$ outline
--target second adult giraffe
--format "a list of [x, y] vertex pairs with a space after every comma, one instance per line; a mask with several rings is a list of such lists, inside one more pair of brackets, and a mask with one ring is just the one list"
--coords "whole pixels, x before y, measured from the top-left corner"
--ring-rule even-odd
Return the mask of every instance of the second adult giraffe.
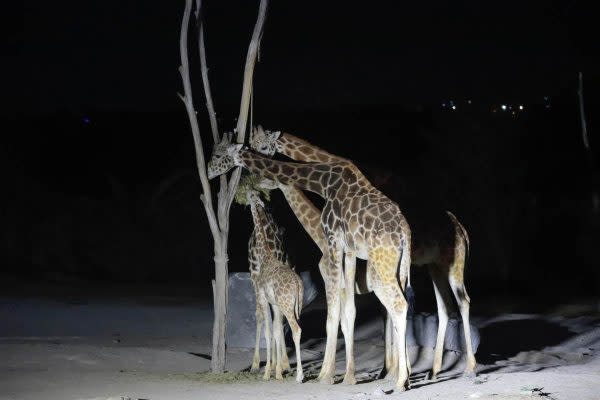
[[[433, 365], [429, 377], [435, 379], [442, 366], [443, 347], [448, 320], [448, 311], [453, 305], [452, 294], [458, 304], [463, 324], [466, 352], [465, 375], [473, 375], [476, 362], [472, 348], [469, 317], [470, 299], [467, 293], [464, 280], [465, 261], [469, 250], [469, 238], [466, 230], [456, 217], [450, 212], [444, 213], [429, 213], [410, 220], [412, 236], [412, 264], [416, 266], [427, 266], [433, 282], [438, 312], [438, 330]], [[347, 161], [347, 159], [334, 155], [306, 141], [288, 133], [265, 130], [260, 126], [253, 130], [250, 139], [251, 147], [263, 154], [271, 157], [277, 152], [297, 161], [327, 163], [342, 161]], [[386, 367], [393, 370], [393, 358], [397, 356], [392, 354], [391, 337], [388, 318], [386, 329]]]
[[[410, 244], [411, 234], [409, 226], [397, 205], [374, 187], [352, 163], [345, 162], [305, 164], [281, 162], [270, 159], [243, 148], [243, 144], [221, 144], [215, 146], [208, 168], [209, 179], [227, 172], [237, 165], [265, 178], [315, 192], [323, 197], [326, 202], [321, 214], [321, 223], [328, 242], [328, 257], [330, 264], [343, 273], [346, 298], [345, 308], [349, 333], [346, 337], [347, 365], [344, 381], [351, 384], [356, 382], [353, 354], [353, 328], [355, 315], [354, 296], [356, 257], [367, 258], [367, 281], [390, 315], [397, 335], [398, 364], [396, 386], [398, 390], [404, 390], [408, 384], [409, 366], [406, 351], [406, 328], [407, 302], [398, 282], [398, 275], [403, 288], [406, 282], [410, 265]], [[331, 368], [322, 375], [322, 379], [333, 380], [335, 365], [330, 354], [326, 352], [323, 367]], [[339, 319], [332, 321], [337, 326]]]

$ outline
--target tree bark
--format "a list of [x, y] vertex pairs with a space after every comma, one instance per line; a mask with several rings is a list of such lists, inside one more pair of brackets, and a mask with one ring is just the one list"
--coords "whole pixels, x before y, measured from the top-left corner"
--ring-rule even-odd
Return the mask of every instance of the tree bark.
[[[184, 87], [184, 95], [179, 95], [186, 108], [193, 135], [197, 162], [197, 166], [202, 188], [201, 199], [205, 209], [214, 243], [215, 278], [212, 282], [214, 309], [212, 344], [211, 371], [215, 373], [224, 373], [226, 358], [226, 325], [228, 294], [228, 255], [229, 213], [239, 181], [241, 171], [238, 167], [233, 173], [229, 182], [224, 174], [220, 178], [220, 187], [217, 197], [217, 212], [213, 205], [211, 188], [207, 177], [203, 146], [192, 96], [187, 48], [188, 29], [193, 0], [186, 0], [180, 35], [180, 47], [181, 65], [179, 69]], [[252, 78], [258, 49], [263, 30], [268, 0], [261, 0], [258, 17], [247, 54], [239, 115], [236, 129], [238, 142], [243, 143], [245, 137], [249, 100], [252, 89]], [[195, 15], [199, 32], [199, 51], [202, 77], [213, 140], [217, 144], [219, 137], [214, 107], [208, 78], [202, 17], [201, 0], [196, 0], [196, 8]]]

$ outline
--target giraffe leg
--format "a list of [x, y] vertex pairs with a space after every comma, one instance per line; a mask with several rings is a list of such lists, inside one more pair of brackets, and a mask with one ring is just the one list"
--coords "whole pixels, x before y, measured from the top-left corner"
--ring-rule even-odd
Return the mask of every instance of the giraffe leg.
[[323, 363], [319, 374], [318, 379], [321, 383], [330, 384], [334, 383], [336, 353], [338, 329], [340, 322], [340, 291], [341, 269], [335, 262], [336, 259], [335, 250], [330, 250], [329, 256], [326, 262], [329, 264], [329, 271], [328, 280], [325, 284], [327, 303], [327, 321], [326, 326], [327, 336], [325, 352]]
[[385, 307], [392, 320], [396, 334], [394, 338], [398, 356], [398, 377], [396, 383], [397, 390], [402, 391], [408, 387], [409, 369], [407, 361], [406, 344], [406, 320], [408, 305], [406, 300], [403, 295], [397, 280], [396, 275], [398, 263], [398, 254], [396, 249], [390, 249], [378, 248], [370, 251], [368, 264], [367, 268], [374, 291], [376, 295]]
[[346, 371], [343, 384], [356, 384], [355, 372], [354, 353], [353, 349], [354, 341], [354, 326], [356, 313], [354, 295], [356, 260], [354, 253], [348, 251], [345, 255], [344, 277], [345, 283], [343, 302], [343, 312], [341, 316], [343, 322], [342, 329], [345, 341], [346, 359]]
[[386, 335], [389, 335], [390, 338], [386, 337], [386, 363], [390, 363], [389, 366], [386, 364], [386, 372], [385, 379], [395, 381], [398, 377], [398, 368], [399, 358], [397, 346], [398, 341], [397, 334], [390, 313], [386, 311]]
[[277, 380], [282, 380], [283, 376], [282, 374], [283, 370], [281, 360], [282, 359], [281, 352], [281, 338], [283, 330], [282, 323], [282, 315], [280, 310], [278, 306], [272, 304], [273, 314], [273, 335], [275, 339], [275, 354], [276, 359], [275, 364], [275, 376]]
[[296, 382], [302, 383], [304, 378], [301, 356], [301, 350], [300, 346], [301, 334], [302, 331], [295, 317], [293, 310], [290, 312], [286, 313], [286, 318], [291, 329], [294, 343], [295, 347], [297, 367], [296, 368]]
[[444, 348], [444, 343], [448, 319], [448, 308], [453, 303], [447, 286], [447, 268], [445, 272], [443, 266], [433, 265], [428, 268], [432, 279], [436, 299], [438, 316], [438, 328], [432, 369], [426, 379], [435, 380], [442, 367], [442, 360]]
[[271, 349], [272, 361], [272, 365], [275, 366], [277, 365], [278, 356], [277, 347], [277, 343], [278, 343], [276, 339], [277, 335], [279, 332], [278, 324], [273, 319], [272, 322], [272, 334]]
[[467, 293], [464, 281], [464, 275], [466, 258], [469, 250], [469, 242], [467, 233], [465, 229], [451, 212], [447, 212], [448, 216], [451, 218], [455, 225], [456, 237], [454, 252], [454, 261], [450, 267], [449, 276], [449, 283], [455, 298], [458, 304], [462, 319], [465, 340], [466, 356], [466, 364], [464, 374], [466, 376], [474, 376], [476, 363], [472, 347], [469, 312], [470, 312], [470, 299]]
[[277, 324], [273, 320], [272, 323], [272, 330], [271, 351], [271, 362], [273, 366], [277, 366], [277, 346], [276, 348], [277, 343], [276, 336], [277, 338], [277, 333], [276, 328]]
[[[408, 254], [408, 257], [402, 257], [399, 265], [398, 272], [400, 286], [405, 299], [408, 301], [406, 289], [407, 289], [407, 283], [411, 265], [410, 258], [410, 254]], [[409, 378], [411, 374], [411, 368], [410, 359], [408, 355], [408, 348], [406, 340], [406, 333], [404, 337], [406, 360], [408, 374]], [[396, 352], [394, 355], [394, 362], [397, 366], [399, 360], [399, 356]], [[404, 251], [408, 251], [411, 249], [404, 249]], [[393, 333], [397, 335], [397, 331]], [[394, 337], [397, 342], [397, 337]], [[407, 311], [407, 318], [408, 316], [408, 309]]]
[[390, 315], [386, 311], [385, 322], [385, 369], [388, 375], [393, 367], [392, 364], [392, 348], [393, 344], [392, 333], [393, 328], [391, 319]]
[[[287, 353], [287, 349], [285, 340], [284, 325], [282, 320], [280, 324], [279, 323], [280, 329], [280, 334], [279, 332], [281, 339], [280, 343], [281, 349], [281, 364], [284, 371], [290, 371], [291, 369], [288, 356]], [[282, 319], [283, 321], [283, 317], [282, 315]]]
[[[390, 328], [390, 341], [389, 352], [390, 368], [387, 370], [386, 379], [394, 380], [397, 379], [398, 375], [397, 367], [399, 362], [399, 355], [395, 343], [398, 343], [397, 331], [393, 329], [393, 325], [389, 314], [387, 312], [386, 329]], [[406, 269], [406, 265], [401, 267], [399, 273], [399, 282], [403, 293], [405, 293], [408, 275]], [[411, 369], [410, 361], [408, 357], [408, 349], [406, 344], [405, 351], [407, 355], [408, 374], [410, 377]], [[387, 341], [386, 344], [386, 351], [388, 353], [387, 346]], [[386, 357], [389, 355], [386, 352]]]
[[265, 325], [265, 335], [267, 354], [266, 360], [265, 371], [263, 377], [264, 381], [270, 379], [272, 366], [271, 361], [271, 328], [270, 323], [271, 321], [269, 307], [268, 303], [266, 299], [263, 294], [261, 297], [261, 305], [263, 310]]
[[457, 279], [455, 274], [453, 274], [451, 269], [450, 280], [450, 285], [451, 287], [459, 307], [462, 319], [467, 355], [464, 375], [471, 377], [475, 375], [474, 369], [476, 365], [476, 361], [473, 353], [471, 337], [469, 311], [470, 313], [470, 299], [466, 291], [463, 279]]
[[256, 310], [255, 314], [256, 318], [256, 334], [255, 349], [252, 366], [251, 367], [251, 372], [258, 372], [260, 367], [260, 344], [261, 332], [262, 326], [264, 322], [264, 315], [262, 307], [259, 301], [259, 297], [257, 294], [256, 299]]

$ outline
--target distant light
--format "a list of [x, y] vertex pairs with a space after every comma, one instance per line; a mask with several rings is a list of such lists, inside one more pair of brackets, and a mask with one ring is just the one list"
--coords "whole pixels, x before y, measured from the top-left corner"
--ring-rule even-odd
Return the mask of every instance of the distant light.
[[452, 109], [455, 110], [456, 110], [456, 106], [454, 105], [452, 105]]
[[519, 105], [519, 110], [523, 110], [524, 108], [524, 106], [523, 105]]
[[507, 106], [505, 105], [501, 105], [502, 110], [506, 110], [507, 108]]
[[84, 118], [82, 119], [84, 124], [90, 124], [91, 121], [90, 118], [86, 117], [82, 117]]
[[473, 102], [471, 100], [467, 100], [467, 103], [470, 104]]
[[446, 107], [446, 103], [442, 103], [442, 107], [445, 108]]

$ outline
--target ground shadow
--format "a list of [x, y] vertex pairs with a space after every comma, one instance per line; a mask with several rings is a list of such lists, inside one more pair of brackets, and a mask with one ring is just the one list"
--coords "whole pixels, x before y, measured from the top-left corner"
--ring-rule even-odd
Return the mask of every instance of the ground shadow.
[[506, 360], [524, 351], [536, 351], [551, 346], [557, 345], [572, 337], [576, 334], [565, 327], [549, 321], [540, 319], [518, 319], [520, 320], [501, 321], [487, 325], [484, 327], [480, 328], [481, 343], [477, 352], [477, 361], [481, 364], [492, 364], [500, 360]]

